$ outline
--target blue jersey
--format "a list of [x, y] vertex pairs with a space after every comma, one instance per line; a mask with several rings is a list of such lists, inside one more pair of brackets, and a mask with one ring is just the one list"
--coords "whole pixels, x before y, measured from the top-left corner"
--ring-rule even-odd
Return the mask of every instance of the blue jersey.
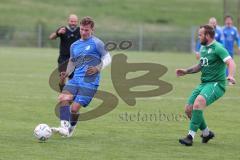
[[227, 50], [230, 54], [232, 56], [233, 56], [234, 50], [234, 41], [236, 40], [238, 46], [240, 49], [240, 41], [239, 34], [237, 28], [233, 26], [231, 27], [224, 26], [223, 29], [224, 41], [224, 45]]
[[220, 26], [216, 26], [215, 33], [215, 40], [220, 43], [223, 44], [224, 44], [224, 39], [223, 32]]
[[[223, 33], [221, 27], [217, 26], [216, 25], [215, 34], [215, 40], [220, 43], [224, 45], [224, 40]], [[201, 51], [200, 50], [201, 45], [199, 39], [198, 39], [196, 43], [195, 50], [197, 52]]]
[[73, 63], [75, 67], [74, 74], [73, 78], [68, 81], [67, 85], [82, 86], [91, 88], [95, 87], [99, 85], [100, 75], [98, 71], [96, 74], [90, 76], [86, 74], [86, 72], [89, 66], [96, 66], [100, 64], [101, 63], [101, 59], [107, 52], [105, 49], [104, 43], [101, 40], [94, 36], [92, 36], [85, 40], [81, 39], [73, 43], [70, 48], [70, 53], [71, 57], [70, 58]]

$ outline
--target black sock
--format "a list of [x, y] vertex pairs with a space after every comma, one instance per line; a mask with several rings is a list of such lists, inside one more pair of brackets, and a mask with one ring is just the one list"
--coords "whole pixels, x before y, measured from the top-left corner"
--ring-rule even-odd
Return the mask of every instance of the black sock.
[[73, 113], [71, 112], [70, 120], [71, 126], [75, 126], [79, 120], [79, 117], [80, 113]]

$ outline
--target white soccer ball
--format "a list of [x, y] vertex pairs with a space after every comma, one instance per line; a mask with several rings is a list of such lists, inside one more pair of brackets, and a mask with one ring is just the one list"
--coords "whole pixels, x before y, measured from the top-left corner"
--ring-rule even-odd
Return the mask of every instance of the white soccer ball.
[[38, 124], [34, 130], [34, 135], [37, 139], [41, 141], [45, 141], [51, 137], [52, 133], [52, 131], [50, 127], [46, 124], [39, 124], [39, 126]]

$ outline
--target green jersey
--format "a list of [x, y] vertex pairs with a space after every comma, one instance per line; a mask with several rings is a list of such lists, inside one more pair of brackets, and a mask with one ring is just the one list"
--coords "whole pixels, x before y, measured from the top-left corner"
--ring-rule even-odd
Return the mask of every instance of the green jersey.
[[226, 66], [225, 62], [229, 59], [231, 58], [229, 54], [225, 48], [219, 43], [215, 41], [212, 42], [212, 43], [207, 46], [202, 46], [200, 50], [201, 59], [200, 57], [201, 71], [202, 72], [201, 79], [202, 83], [211, 82], [223, 82], [225, 86], [226, 74]]

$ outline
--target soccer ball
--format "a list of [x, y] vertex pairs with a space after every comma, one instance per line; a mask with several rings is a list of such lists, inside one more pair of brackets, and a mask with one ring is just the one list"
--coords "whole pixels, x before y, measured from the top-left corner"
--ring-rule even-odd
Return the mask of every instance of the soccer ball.
[[52, 133], [52, 131], [50, 127], [46, 124], [39, 124], [39, 126], [38, 124], [34, 130], [34, 135], [37, 139], [41, 141], [45, 141], [51, 137]]

